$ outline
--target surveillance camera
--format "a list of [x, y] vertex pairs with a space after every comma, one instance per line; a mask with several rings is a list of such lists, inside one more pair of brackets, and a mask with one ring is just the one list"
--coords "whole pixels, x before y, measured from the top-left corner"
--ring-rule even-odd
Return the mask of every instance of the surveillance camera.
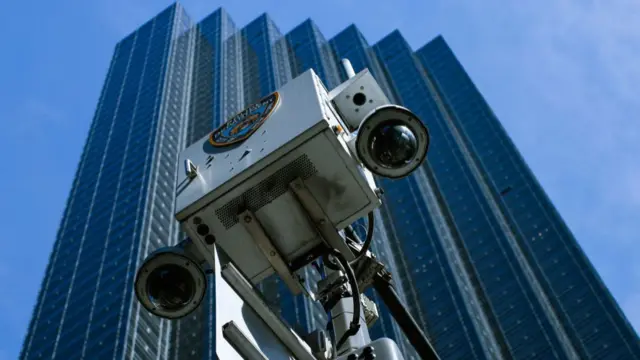
[[[304, 201], [319, 212], [314, 216], [324, 216], [323, 223], [339, 231], [381, 205], [373, 177], [360, 163], [347, 147], [346, 122], [333, 105], [330, 94], [314, 71], [310, 69], [269, 95], [257, 101], [229, 119], [220, 127], [191, 145], [180, 154], [180, 163], [189, 165], [177, 175], [176, 218], [185, 232], [210, 259], [215, 247], [223, 250], [252, 283], [256, 284], [272, 274], [284, 264], [293, 264], [290, 268], [302, 267], [312, 261], [323, 248], [325, 243], [299, 202]], [[302, 199], [292, 186], [297, 180], [304, 193]], [[365, 90], [374, 88], [375, 83], [362, 84]], [[256, 232], [264, 232], [268, 236], [256, 236]], [[369, 111], [363, 106], [357, 113]]]
[[[180, 163], [185, 163], [185, 170], [179, 173], [175, 215], [181, 226], [209, 262], [216, 247], [223, 250], [252, 283], [256, 284], [275, 272], [288, 273], [308, 264], [326, 249], [326, 243], [316, 226], [340, 231], [380, 206], [381, 202], [373, 174], [394, 178], [406, 176], [424, 161], [429, 143], [428, 131], [419, 119], [407, 109], [391, 104], [371, 74], [365, 69], [329, 93], [313, 70], [308, 70], [273, 93], [248, 106], [211, 133], [191, 145], [180, 154]], [[287, 274], [290, 284], [296, 276]], [[313, 211], [313, 222], [309, 220], [309, 211]], [[360, 128], [356, 133], [347, 129]]]
[[365, 69], [330, 92], [330, 96], [335, 107], [349, 130], [358, 133], [350, 138], [348, 146], [351, 151], [362, 163], [368, 170], [377, 175], [389, 178], [400, 178], [408, 175], [418, 167], [425, 159], [429, 144], [429, 135], [427, 129], [417, 117], [409, 110], [400, 106], [392, 105], [369, 71]]
[[395, 105], [383, 105], [372, 110], [366, 115], [356, 136], [355, 149], [357, 156], [366, 168], [377, 175], [389, 178], [401, 178], [410, 174], [425, 160], [430, 141], [428, 130], [415, 114], [403, 107]]
[[184, 247], [182, 243], [177, 246], [162, 248], [149, 255], [144, 261], [137, 273], [135, 283], [135, 292], [138, 300], [146, 310], [157, 316], [167, 319], [176, 319], [186, 316], [197, 308], [203, 300], [207, 285], [205, 274], [198, 262]]
[[[349, 79], [329, 93], [312, 68], [230, 118], [222, 125], [181, 152], [179, 158], [185, 169], [178, 173], [174, 214], [188, 238], [175, 246], [159, 249], [146, 258], [137, 272], [134, 286], [137, 299], [146, 310], [156, 316], [167, 319], [178, 319], [188, 315], [201, 305], [207, 289], [207, 274], [215, 273], [214, 289], [218, 296], [216, 312], [216, 325], [227, 319], [237, 319], [254, 336], [235, 340], [270, 345], [267, 338], [260, 340], [266, 331], [278, 338], [295, 358], [312, 359], [311, 349], [266, 309], [254, 286], [275, 272], [294, 295], [303, 292], [312, 299], [318, 299], [296, 272], [318, 258], [332, 253], [349, 276], [355, 309], [360, 305], [358, 279], [354, 278], [352, 267], [375, 274], [383, 265], [368, 256], [369, 235], [356, 254], [346, 238], [345, 229], [362, 217], [369, 215], [383, 203], [373, 174], [393, 178], [403, 177], [415, 170], [425, 159], [429, 144], [429, 134], [422, 122], [408, 109], [391, 104], [378, 84], [366, 69], [355, 75], [351, 66], [345, 66]], [[251, 307], [268, 328], [261, 328], [243, 313], [245, 304]], [[342, 325], [341, 334], [358, 328], [360, 317], [354, 317], [348, 329]], [[331, 308], [332, 314], [342, 313], [349, 308], [337, 304]], [[221, 339], [223, 328], [217, 325], [217, 336]], [[342, 349], [341, 343], [349, 336], [342, 336], [336, 347]], [[228, 337], [231, 346], [236, 349], [233, 337]], [[373, 234], [372, 216], [368, 235]]]

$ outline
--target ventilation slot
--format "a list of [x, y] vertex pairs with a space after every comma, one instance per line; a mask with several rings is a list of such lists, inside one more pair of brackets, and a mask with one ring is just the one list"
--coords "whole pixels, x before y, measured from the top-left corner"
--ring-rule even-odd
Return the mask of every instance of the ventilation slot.
[[306, 154], [304, 154], [296, 159], [256, 185], [249, 189], [241, 195], [233, 199], [215, 211], [216, 216], [226, 229], [229, 229], [238, 223], [238, 214], [246, 210], [255, 212], [267, 204], [284, 194], [289, 190], [289, 184], [297, 178], [306, 179], [317, 173], [317, 170]]

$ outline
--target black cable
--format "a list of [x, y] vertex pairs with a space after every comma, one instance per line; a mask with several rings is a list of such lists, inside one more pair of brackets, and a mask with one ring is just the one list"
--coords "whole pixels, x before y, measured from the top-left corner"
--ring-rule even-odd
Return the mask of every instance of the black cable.
[[[347, 239], [352, 241], [363, 245], [359, 252], [354, 253], [355, 258], [348, 262], [352, 265], [355, 265], [367, 252], [372, 244], [374, 228], [374, 215], [372, 211], [368, 215], [367, 233], [364, 242], [362, 242], [357, 234], [356, 234], [351, 225], [345, 228], [345, 235]], [[338, 266], [327, 258], [322, 263], [330, 269], [335, 271], [340, 270]]]
[[[366, 237], [361, 249], [359, 253], [355, 255], [355, 259], [351, 260], [349, 264], [354, 264], [364, 256], [367, 252], [371, 245], [373, 237], [374, 227], [374, 216], [373, 211], [368, 214], [368, 223]], [[358, 240], [358, 236], [352, 228], [349, 228], [350, 231], [353, 232], [353, 236]]]
[[352, 320], [349, 328], [337, 342], [336, 349], [339, 349], [349, 337], [357, 334], [360, 328], [360, 316], [361, 312], [360, 293], [357, 281], [353, 270], [350, 264], [342, 254], [337, 249], [332, 249], [331, 253], [336, 259], [346, 274], [350, 285], [352, 294], [354, 311]]

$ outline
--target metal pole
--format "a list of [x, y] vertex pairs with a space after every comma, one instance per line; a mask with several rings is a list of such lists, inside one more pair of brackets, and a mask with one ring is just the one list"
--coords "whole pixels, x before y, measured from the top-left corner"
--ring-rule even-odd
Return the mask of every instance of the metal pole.
[[223, 336], [238, 353], [246, 360], [268, 360], [268, 358], [250, 341], [247, 338], [234, 322], [231, 321], [223, 325]]
[[306, 343], [291, 329], [282, 322], [278, 316], [274, 314], [254, 288], [252, 284], [242, 275], [234, 265], [230, 262], [222, 266], [221, 273], [222, 277], [249, 307], [250, 306], [256, 313], [298, 360], [317, 360]]
[[415, 349], [422, 360], [439, 360], [438, 356], [428, 339], [401, 301], [398, 295], [392, 285], [389, 279], [385, 279], [379, 275], [375, 275], [373, 284], [375, 289], [408, 339]]
[[342, 64], [343, 67], [348, 78], [351, 78], [355, 76], [355, 72], [351, 63], [347, 58], [341, 60]]

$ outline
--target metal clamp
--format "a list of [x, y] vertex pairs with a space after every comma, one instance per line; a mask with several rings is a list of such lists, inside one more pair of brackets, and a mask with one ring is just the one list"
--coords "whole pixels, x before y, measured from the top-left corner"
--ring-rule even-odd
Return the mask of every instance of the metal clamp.
[[198, 175], [198, 167], [191, 162], [191, 160], [187, 159], [186, 159], [184, 163], [185, 167], [185, 172], [186, 176], [190, 179], [195, 179]]
[[[354, 266], [355, 275], [357, 280], [359, 289], [362, 294], [363, 292], [373, 284], [373, 280], [376, 275], [377, 274], [385, 269], [384, 264], [379, 261], [369, 251], [358, 260]], [[348, 246], [353, 247], [356, 251], [360, 251], [360, 247], [358, 245], [350, 243]]]

